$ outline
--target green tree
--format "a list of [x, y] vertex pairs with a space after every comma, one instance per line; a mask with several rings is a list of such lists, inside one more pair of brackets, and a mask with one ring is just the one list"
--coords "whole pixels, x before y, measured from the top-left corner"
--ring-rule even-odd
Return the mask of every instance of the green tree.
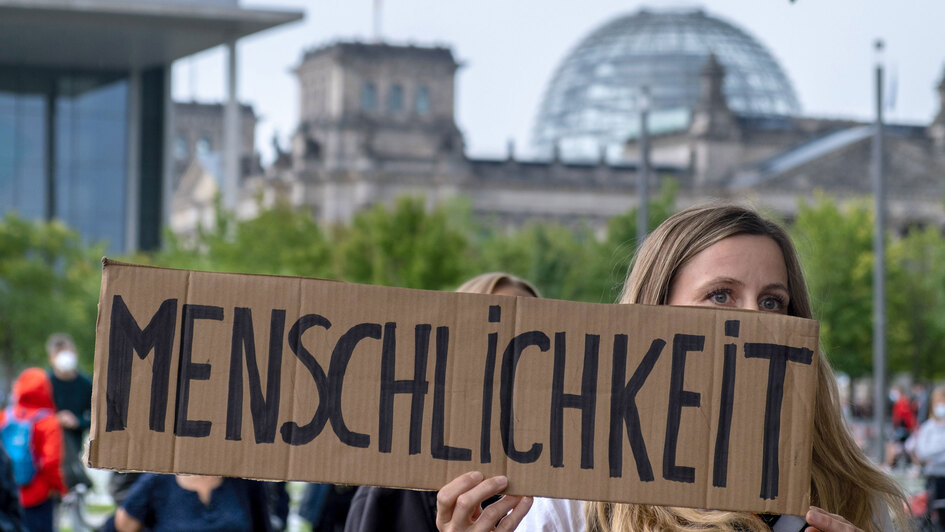
[[[573, 228], [553, 223], [534, 223], [512, 233], [502, 233], [495, 230], [485, 232], [486, 237], [477, 242], [480, 271], [506, 271], [520, 276], [534, 283], [545, 297], [590, 302], [611, 303], [615, 301], [622, 287], [637, 242], [636, 225], [638, 209], [634, 208], [611, 219], [601, 239], [588, 227]], [[674, 181], [665, 179], [657, 197], [650, 202], [648, 212], [649, 230], [653, 229], [673, 213], [678, 187]]]
[[907, 371], [924, 378], [940, 377], [945, 375], [945, 360], [942, 356], [945, 351], [945, 240], [936, 227], [912, 230], [906, 236], [891, 243], [889, 248], [887, 261], [889, 265], [887, 289], [888, 305], [888, 348], [890, 369], [894, 371]]
[[593, 268], [597, 244], [589, 230], [575, 230], [559, 224], [547, 223], [541, 224], [533, 223], [513, 233], [504, 234], [494, 231], [479, 243], [480, 258], [478, 262], [480, 271], [505, 271], [526, 279], [537, 287], [544, 297], [559, 299], [597, 301], [589, 292], [595, 285], [594, 279], [597, 275]]
[[347, 281], [382, 285], [429, 289], [454, 289], [470, 272], [470, 228], [464, 215], [464, 206], [457, 202], [449, 202], [428, 211], [421, 197], [401, 197], [391, 207], [381, 204], [356, 214], [350, 226], [337, 228], [332, 243], [336, 276]]
[[157, 264], [178, 268], [247, 273], [258, 273], [312, 277], [330, 277], [333, 273], [328, 241], [309, 213], [281, 204], [261, 211], [256, 218], [245, 220], [236, 220], [233, 214], [222, 209], [218, 204], [216, 221], [212, 227], [199, 229], [196, 238], [191, 242], [185, 242], [169, 233], [165, 237], [165, 246], [152, 260]]
[[[606, 236], [597, 255], [600, 262], [597, 268], [599, 283], [598, 289], [602, 296], [601, 302], [616, 302], [622, 289], [634, 254], [639, 243], [637, 239], [637, 222], [638, 208], [632, 208], [624, 214], [613, 217], [608, 221]], [[679, 187], [678, 183], [671, 178], [663, 178], [661, 186], [656, 197], [649, 202], [648, 211], [648, 233], [652, 231], [676, 211], [675, 202]]]
[[8, 213], [0, 222], [0, 358], [6, 379], [11, 379], [22, 365], [46, 365], [45, 341], [52, 332], [66, 332], [73, 336], [80, 351], [80, 361], [88, 368], [92, 361], [98, 294], [103, 246], [87, 246], [75, 231], [69, 229], [59, 222], [33, 222]]
[[865, 201], [856, 202], [842, 208], [826, 195], [818, 194], [812, 203], [802, 202], [791, 230], [806, 273], [815, 318], [821, 322], [821, 342], [827, 356], [835, 368], [856, 378], [870, 373], [872, 368], [872, 276], [873, 264], [872, 241], [873, 215]]

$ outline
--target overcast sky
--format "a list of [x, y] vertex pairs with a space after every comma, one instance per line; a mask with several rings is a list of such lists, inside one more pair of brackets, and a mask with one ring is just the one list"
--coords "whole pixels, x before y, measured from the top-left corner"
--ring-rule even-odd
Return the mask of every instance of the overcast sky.
[[[508, 139], [514, 139], [520, 154], [525, 151], [542, 93], [559, 61], [585, 36], [612, 18], [644, 8], [698, 7], [739, 27], [767, 46], [792, 80], [805, 116], [868, 118], [872, 116], [872, 43], [877, 37], [886, 40], [885, 62], [890, 83], [895, 79], [895, 106], [886, 113], [894, 121], [926, 124], [939, 109], [935, 88], [945, 65], [945, 2], [938, 0], [774, 0], [712, 0], [704, 3], [652, 1], [574, 0], [382, 0], [382, 37], [393, 44], [448, 45], [462, 65], [456, 77], [457, 122], [464, 135], [470, 156], [503, 156]], [[239, 99], [251, 103], [260, 117], [256, 144], [268, 161], [275, 131], [284, 145], [297, 124], [298, 88], [292, 71], [306, 49], [340, 40], [364, 40], [373, 38], [373, 0], [243, 0], [243, 8], [294, 9], [305, 11], [305, 20], [240, 40]], [[174, 63], [174, 98], [179, 100], [220, 101], [224, 94], [224, 55], [219, 48]]]

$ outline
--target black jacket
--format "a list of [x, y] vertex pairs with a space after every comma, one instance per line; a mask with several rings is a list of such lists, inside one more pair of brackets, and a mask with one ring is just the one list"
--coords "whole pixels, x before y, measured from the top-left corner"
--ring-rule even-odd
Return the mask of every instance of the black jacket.
[[436, 491], [417, 491], [363, 486], [358, 488], [352, 501], [345, 527], [344, 532], [389, 532], [401, 531], [436, 532]]

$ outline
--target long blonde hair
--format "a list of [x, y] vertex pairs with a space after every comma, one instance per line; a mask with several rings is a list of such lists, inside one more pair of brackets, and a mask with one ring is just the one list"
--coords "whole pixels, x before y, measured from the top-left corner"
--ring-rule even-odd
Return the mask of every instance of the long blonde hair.
[[[812, 314], [806, 285], [797, 255], [789, 237], [781, 227], [749, 209], [733, 205], [714, 205], [684, 210], [667, 219], [645, 241], [634, 258], [619, 303], [666, 305], [671, 283], [680, 267], [701, 251], [728, 237], [744, 234], [769, 236], [778, 244], [782, 252], [788, 275], [789, 304], [787, 314], [810, 319]], [[832, 370], [821, 352], [819, 356], [811, 470], [811, 504], [841, 516], [865, 531], [876, 530], [875, 517], [889, 511], [900, 530], [908, 528], [904, 495], [896, 482], [874, 466], [855, 443], [842, 418], [838, 391]], [[587, 530], [597, 532], [702, 531], [769, 531], [769, 527], [755, 514], [682, 508], [590, 502], [585, 505]]]
[[503, 272], [491, 272], [478, 275], [466, 281], [456, 289], [456, 292], [468, 293], [492, 294], [498, 289], [504, 287], [511, 287], [518, 288], [535, 297], [540, 297], [538, 290], [529, 282], [514, 275]]

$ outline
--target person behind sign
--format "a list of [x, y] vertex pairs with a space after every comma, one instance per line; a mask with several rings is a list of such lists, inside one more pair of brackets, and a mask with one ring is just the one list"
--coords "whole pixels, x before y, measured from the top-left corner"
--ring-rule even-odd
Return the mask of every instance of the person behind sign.
[[185, 530], [207, 532], [270, 531], [270, 523], [265, 488], [262, 482], [238, 478], [196, 475], [170, 475], [147, 473], [137, 479], [116, 512], [114, 519], [114, 528], [119, 532], [137, 532], [144, 529], [154, 532]]
[[[436, 492], [394, 489], [362, 486], [355, 493], [345, 526], [345, 532], [377, 532], [407, 530], [419, 532], [436, 530]], [[517, 296], [522, 297], [540, 297], [538, 291], [527, 281], [506, 273], [485, 273], [464, 282], [456, 292]]]
[[45, 371], [39, 368], [28, 368], [22, 372], [13, 385], [13, 404], [0, 413], [0, 425], [3, 435], [3, 444], [12, 461], [19, 488], [19, 500], [23, 508], [25, 527], [31, 531], [53, 531], [56, 497], [65, 494], [67, 490], [61, 471], [63, 433], [55, 414], [51, 385]]
[[56, 407], [56, 416], [63, 430], [64, 440], [63, 472], [67, 486], [71, 489], [78, 484], [91, 485], [80, 460], [85, 432], [90, 428], [91, 418], [91, 406], [92, 384], [88, 376], [79, 370], [77, 350], [72, 337], [64, 333], [54, 333], [47, 339], [46, 346], [50, 364], [48, 375], [52, 388], [53, 400]]
[[[915, 435], [915, 444], [914, 453], [923, 465], [923, 472], [926, 478], [930, 501], [937, 501], [945, 500], [945, 387], [938, 386], [932, 391], [930, 400], [931, 404], [931, 413], [929, 419], [922, 424]], [[940, 526], [945, 523], [945, 508], [936, 508], [934, 513], [937, 513]]]
[[[439, 490], [437, 524], [442, 532], [474, 530], [513, 530], [521, 523], [521, 530], [588, 530], [597, 532], [676, 531], [805, 531], [838, 532], [893, 530], [890, 515], [894, 516], [898, 530], [909, 529], [903, 494], [896, 482], [873, 465], [855, 443], [843, 421], [838, 393], [832, 370], [823, 355], [819, 354], [811, 468], [811, 507], [804, 520], [800, 518], [634, 504], [587, 502], [508, 496], [489, 508], [480, 511], [480, 502], [503, 491], [509, 482], [504, 476], [485, 479], [478, 471], [461, 475]], [[749, 209], [732, 205], [718, 205], [685, 209], [666, 220], [645, 241], [635, 257], [619, 303], [718, 307], [725, 309], [745, 309], [808, 318], [813, 317], [806, 286], [796, 252], [784, 229]]]

